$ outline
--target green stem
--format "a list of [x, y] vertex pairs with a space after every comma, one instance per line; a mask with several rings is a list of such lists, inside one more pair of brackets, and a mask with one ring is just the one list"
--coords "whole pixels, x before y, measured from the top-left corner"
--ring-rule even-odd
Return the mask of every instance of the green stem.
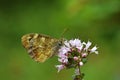
[[79, 75], [80, 73], [79, 78], [78, 80], [82, 80], [81, 68], [80, 67], [79, 63], [78, 63]]

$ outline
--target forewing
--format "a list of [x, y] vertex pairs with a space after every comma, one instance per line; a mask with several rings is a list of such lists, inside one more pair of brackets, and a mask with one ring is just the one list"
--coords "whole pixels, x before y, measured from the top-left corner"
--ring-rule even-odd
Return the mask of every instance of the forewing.
[[54, 55], [54, 54], [56, 51], [58, 44], [59, 40], [54, 38], [52, 38], [49, 36], [41, 34], [34, 33], [32, 34], [27, 34], [22, 37], [22, 43], [23, 45], [27, 50], [29, 54], [34, 60], [38, 62], [43, 62], [47, 60], [45, 59], [47, 59], [53, 55]]

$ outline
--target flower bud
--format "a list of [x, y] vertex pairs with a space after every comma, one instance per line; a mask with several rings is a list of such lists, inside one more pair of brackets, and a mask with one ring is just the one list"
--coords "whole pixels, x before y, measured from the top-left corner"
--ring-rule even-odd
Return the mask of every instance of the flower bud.
[[87, 57], [87, 53], [83, 53], [82, 56], [83, 58]]
[[83, 66], [83, 62], [80, 62], [79, 65], [82, 66]]
[[74, 58], [73, 56], [73, 58], [76, 62], [79, 58], [75, 56]]

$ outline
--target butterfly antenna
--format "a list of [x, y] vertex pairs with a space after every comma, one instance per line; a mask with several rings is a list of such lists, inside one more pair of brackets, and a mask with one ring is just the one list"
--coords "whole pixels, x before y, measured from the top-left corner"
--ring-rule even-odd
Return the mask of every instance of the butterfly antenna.
[[61, 34], [60, 38], [63, 38], [64, 34], [69, 30], [69, 28], [65, 28]]

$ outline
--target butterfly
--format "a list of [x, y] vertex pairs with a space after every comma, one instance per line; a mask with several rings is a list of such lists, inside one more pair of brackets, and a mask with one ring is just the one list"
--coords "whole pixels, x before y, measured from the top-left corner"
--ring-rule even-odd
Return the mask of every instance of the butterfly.
[[33, 59], [38, 62], [42, 62], [40, 63], [44, 62], [49, 58], [53, 56], [58, 53], [59, 48], [61, 47], [63, 43], [63, 39], [59, 39], [53, 38], [47, 35], [35, 33], [29, 33], [31, 34], [27, 34], [23, 35], [21, 39], [23, 47], [27, 50], [32, 59]]

